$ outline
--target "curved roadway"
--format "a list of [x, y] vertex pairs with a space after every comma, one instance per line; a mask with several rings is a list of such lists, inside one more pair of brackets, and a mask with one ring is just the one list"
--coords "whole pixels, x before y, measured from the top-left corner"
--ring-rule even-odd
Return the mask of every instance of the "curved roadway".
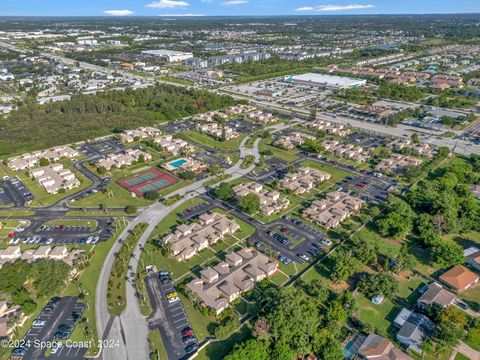
[[[129, 223], [110, 250], [104, 262], [97, 285], [95, 302], [96, 310], [96, 322], [99, 338], [111, 340], [117, 345], [102, 351], [103, 360], [145, 360], [149, 358], [149, 348], [147, 339], [148, 329], [146, 318], [141, 314], [135, 293], [134, 280], [143, 246], [158, 223], [179, 206], [190, 199], [208, 191], [203, 184], [212, 178], [205, 178], [170, 194], [169, 196], [178, 195], [184, 196], [181, 200], [171, 206], [166, 206], [158, 202], [145, 209], [140, 215]], [[129, 276], [126, 286], [127, 306], [120, 316], [111, 316], [108, 311], [107, 302], [107, 292], [110, 273], [115, 258], [114, 254], [120, 250], [121, 242], [136, 225], [143, 222], [149, 225], [140, 238], [134, 249], [129, 266]], [[260, 158], [258, 146], [260, 139], [256, 139], [252, 148], [248, 148], [244, 145], [250, 137], [246, 137], [240, 144], [240, 160], [233, 166], [226, 170], [226, 173], [231, 175], [229, 181], [242, 177], [252, 171]], [[245, 169], [240, 168], [243, 160], [247, 155], [252, 155], [256, 158], [254, 164]], [[277, 129], [285, 127], [285, 124], [278, 124]]]

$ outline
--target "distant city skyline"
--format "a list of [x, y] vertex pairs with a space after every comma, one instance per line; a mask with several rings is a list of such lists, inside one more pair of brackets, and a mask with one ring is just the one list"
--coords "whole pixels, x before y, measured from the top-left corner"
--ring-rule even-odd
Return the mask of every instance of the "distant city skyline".
[[0, 16], [144, 16], [165, 16], [169, 17], [192, 16], [225, 16], [312, 15], [326, 15], [397, 14], [480, 13], [480, 2], [476, 0], [460, 0], [456, 1], [444, 0], [404, 0], [400, 2], [388, 0], [333, 0], [329, 1], [309, 0], [134, 0], [105, 0], [101, 1], [95, 0], [69, 1], [61, 0], [1, 0], [0, 5]]

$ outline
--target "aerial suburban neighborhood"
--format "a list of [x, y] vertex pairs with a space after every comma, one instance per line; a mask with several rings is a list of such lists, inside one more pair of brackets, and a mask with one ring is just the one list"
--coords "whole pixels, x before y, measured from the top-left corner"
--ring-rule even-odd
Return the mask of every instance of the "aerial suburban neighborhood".
[[0, 359], [15, 360], [181, 360], [345, 360], [480, 360], [480, 28], [479, 5], [474, 1], [337, 2], [216, 0], [188, 1], [159, 0], [119, 6], [112, 1], [51, 2], [29, 0], [0, 2]]

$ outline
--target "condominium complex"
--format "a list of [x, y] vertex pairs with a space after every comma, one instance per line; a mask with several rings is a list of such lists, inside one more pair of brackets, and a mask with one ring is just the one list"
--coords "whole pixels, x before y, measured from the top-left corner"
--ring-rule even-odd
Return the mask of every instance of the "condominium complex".
[[335, 228], [344, 220], [358, 212], [364, 204], [364, 201], [356, 197], [351, 196], [344, 192], [328, 192], [325, 199], [317, 200], [313, 201], [310, 207], [303, 211], [302, 217], [317, 224], [326, 228]]
[[260, 111], [255, 111], [250, 113], [246, 115], [247, 118], [252, 120], [257, 123], [266, 124], [273, 123], [277, 121], [277, 119], [270, 113], [266, 113], [262, 111], [258, 110]]
[[261, 253], [249, 248], [244, 248], [236, 252], [231, 252], [225, 256], [225, 260], [212, 267], [204, 267], [200, 273], [200, 278], [195, 279], [187, 284], [187, 288], [199, 297], [204, 305], [214, 310], [218, 314], [227, 308], [228, 304], [238, 298], [242, 293], [253, 289], [255, 283], [273, 275], [277, 270], [278, 264]]
[[228, 140], [235, 138], [241, 135], [230, 127], [225, 125], [220, 125], [217, 123], [208, 123], [206, 124], [197, 124], [197, 130], [205, 133], [217, 139]]
[[141, 127], [136, 129], [130, 130], [126, 130], [121, 133], [120, 136], [121, 141], [126, 143], [133, 142], [136, 138], [141, 139], [153, 138], [161, 133], [159, 129], [152, 127]]
[[214, 111], [210, 111], [205, 113], [197, 114], [191, 118], [193, 121], [212, 122], [214, 118], [214, 116], [218, 116], [225, 119], [232, 115], [239, 115], [248, 113], [257, 109], [253, 106], [240, 104], [241, 105], [236, 105], [220, 110]]
[[299, 132], [292, 132], [291, 134], [285, 135], [280, 136], [275, 142], [274, 144], [277, 146], [281, 147], [288, 150], [294, 149], [295, 147], [303, 145], [306, 139], [314, 140], [316, 138], [315, 136]]
[[111, 170], [113, 168], [120, 168], [123, 166], [129, 166], [138, 161], [143, 157], [143, 161], [149, 161], [153, 158], [150, 154], [135, 148], [129, 148], [122, 152], [108, 155], [103, 159], [99, 160], [96, 165], [98, 167], [103, 167], [107, 170]]
[[376, 171], [388, 174], [391, 173], [395, 173], [401, 171], [408, 166], [417, 166], [421, 164], [422, 160], [414, 157], [393, 153], [390, 157], [385, 159], [381, 159], [379, 163], [376, 167]]
[[154, 141], [157, 144], [161, 147], [163, 151], [167, 152], [173, 155], [178, 155], [181, 151], [183, 149], [188, 147], [189, 146], [188, 142], [185, 141], [181, 139], [176, 139], [171, 135], [164, 135], [155, 138]]
[[15, 171], [28, 169], [38, 165], [40, 159], [44, 158], [50, 161], [59, 161], [62, 157], [67, 158], [73, 158], [79, 156], [80, 153], [75, 149], [69, 146], [60, 146], [44, 150], [36, 151], [31, 153], [27, 153], [20, 156], [14, 157], [9, 160], [8, 164], [11, 169]]
[[331, 174], [318, 170], [307, 167], [301, 167], [297, 172], [291, 173], [286, 174], [282, 180], [280, 181], [279, 186], [282, 189], [289, 190], [296, 194], [303, 194], [310, 191], [319, 183], [327, 180], [331, 178]]
[[330, 123], [332, 122], [321, 120], [316, 120], [314, 121], [308, 121], [302, 124], [308, 128], [311, 128], [320, 131], [324, 131], [328, 134], [332, 134], [344, 137], [348, 135], [352, 132], [349, 128], [342, 124]]
[[45, 166], [34, 169], [30, 171], [32, 177], [50, 194], [54, 194], [58, 193], [60, 189], [68, 190], [76, 187], [80, 186], [80, 182], [72, 171], [64, 168], [63, 164], [59, 163], [54, 164]]
[[199, 217], [198, 222], [193, 222], [189, 224], [183, 224], [178, 226], [175, 231], [162, 239], [170, 247], [172, 256], [179, 260], [186, 260], [192, 257], [202, 250], [214, 244], [219, 240], [223, 239], [226, 235], [235, 233], [240, 227], [235, 221], [228, 218], [225, 215], [216, 213], [210, 214], [203, 214]]
[[359, 163], [362, 163], [368, 160], [371, 156], [368, 150], [365, 150], [364, 148], [347, 143], [348, 144], [343, 144], [336, 140], [326, 140], [323, 144], [326, 150], [332, 153], [337, 157], [341, 157], [352, 160]]
[[431, 158], [435, 155], [437, 149], [426, 143], [415, 143], [409, 139], [397, 139], [390, 143], [390, 145], [394, 150], [411, 149], [416, 152], [421, 156]]
[[278, 212], [284, 209], [288, 206], [290, 202], [287, 198], [281, 197], [279, 192], [274, 190], [270, 190], [264, 189], [262, 185], [254, 182], [249, 183], [243, 183], [233, 187], [233, 190], [237, 199], [238, 199], [250, 193], [254, 193], [258, 195], [260, 199], [260, 211], [263, 216], [268, 216]]

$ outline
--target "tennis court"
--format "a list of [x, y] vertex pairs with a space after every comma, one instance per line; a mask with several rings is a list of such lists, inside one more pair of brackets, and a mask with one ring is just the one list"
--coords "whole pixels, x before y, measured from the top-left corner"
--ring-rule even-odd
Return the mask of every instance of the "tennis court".
[[155, 169], [150, 169], [136, 175], [117, 181], [119, 185], [128, 191], [135, 194], [138, 197], [142, 197], [145, 192], [153, 190], [159, 190], [167, 187], [177, 182], [176, 178], [159, 170]]

